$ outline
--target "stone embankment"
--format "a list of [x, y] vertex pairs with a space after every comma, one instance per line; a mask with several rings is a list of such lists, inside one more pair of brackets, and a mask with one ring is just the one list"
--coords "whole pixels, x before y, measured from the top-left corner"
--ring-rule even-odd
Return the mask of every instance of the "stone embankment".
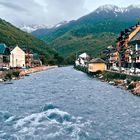
[[132, 91], [134, 95], [136, 95], [140, 96], [140, 81], [136, 82], [133, 83], [133, 87], [134, 87]]
[[123, 88], [123, 89], [131, 91], [134, 95], [140, 96], [140, 76], [134, 75], [130, 75], [122, 73], [111, 71], [103, 71], [105, 72], [98, 71], [94, 73], [89, 73], [86, 68], [78, 67], [74, 67], [78, 70], [82, 71], [86, 73], [90, 76], [94, 78], [97, 78], [104, 82], [107, 82], [112, 85]]
[[6, 71], [0, 71], [0, 82], [8, 81], [13, 80], [17, 80], [22, 78], [27, 75], [37, 72], [45, 71], [46, 70], [56, 68], [59, 66], [39, 66], [41, 67], [36, 67], [22, 70], [18, 69], [13, 69]]
[[[107, 82], [112, 85], [123, 88], [123, 89], [131, 91], [131, 93], [135, 95], [140, 96], [140, 81], [135, 81], [131, 79], [113, 79], [107, 80], [103, 77], [104, 78], [101, 78], [103, 81]], [[101, 77], [96, 77], [98, 78], [101, 79], [99, 78]]]
[[131, 92], [135, 95], [140, 96], [140, 81], [133, 81], [129, 82], [126, 80], [114, 80], [114, 85], [122, 87], [126, 89], [127, 90], [131, 90]]
[[39, 66], [41, 67], [37, 67], [26, 69], [21, 71], [19, 75], [22, 76], [24, 76], [32, 73], [44, 71], [50, 69], [57, 68], [59, 66]]

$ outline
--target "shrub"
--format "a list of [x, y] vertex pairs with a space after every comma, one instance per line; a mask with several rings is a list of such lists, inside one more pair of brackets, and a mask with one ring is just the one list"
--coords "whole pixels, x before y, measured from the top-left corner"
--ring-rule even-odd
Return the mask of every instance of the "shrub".
[[19, 77], [20, 71], [18, 70], [14, 70], [12, 73], [13, 77], [17, 77], [15, 78]]
[[121, 73], [112, 72], [106, 71], [104, 72], [103, 73], [104, 79], [106, 79], [108, 81], [116, 79], [121, 79], [122, 80], [129, 79], [131, 82], [131, 80], [135, 81], [139, 81], [140, 79], [140, 77], [138, 76], [134, 76]]
[[6, 73], [5, 78], [7, 80], [11, 80], [12, 78], [12, 74], [13, 73], [10, 72]]
[[6, 80], [10, 80], [14, 77], [18, 78], [20, 73], [20, 71], [18, 70], [11, 70], [7, 72], [6, 71], [5, 78]]
[[102, 71], [101, 70], [97, 70], [95, 73], [95, 75], [100, 74], [102, 74]]
[[74, 66], [74, 68], [80, 71], [82, 71], [86, 73], [88, 72], [88, 68], [86, 67], [78, 66]]

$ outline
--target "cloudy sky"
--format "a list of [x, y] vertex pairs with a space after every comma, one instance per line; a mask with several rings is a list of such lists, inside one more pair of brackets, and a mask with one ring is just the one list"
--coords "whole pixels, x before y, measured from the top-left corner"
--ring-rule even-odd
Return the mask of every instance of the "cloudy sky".
[[34, 24], [44, 24], [48, 25], [55, 24], [59, 22], [67, 20], [67, 21], [79, 18], [80, 17], [91, 12], [97, 8], [98, 7], [105, 4], [114, 4], [123, 7], [133, 4], [136, 5], [140, 5], [140, 0], [0, 0], [0, 18], [2, 18], [12, 23], [17, 26], [25, 24], [27, 25]]

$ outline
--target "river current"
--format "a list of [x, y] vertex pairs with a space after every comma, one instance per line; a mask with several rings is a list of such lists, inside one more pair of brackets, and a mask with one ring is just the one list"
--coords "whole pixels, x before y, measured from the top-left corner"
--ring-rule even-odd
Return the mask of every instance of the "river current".
[[17, 81], [13, 81], [12, 80], [13, 84], [0, 84], [0, 140], [140, 140], [140, 98], [132, 95], [132, 94], [119, 88], [112, 86], [107, 83], [89, 77], [84, 73], [75, 70], [71, 67], [65, 67], [63, 68], [58, 68], [49, 70], [42, 72], [36, 73]]

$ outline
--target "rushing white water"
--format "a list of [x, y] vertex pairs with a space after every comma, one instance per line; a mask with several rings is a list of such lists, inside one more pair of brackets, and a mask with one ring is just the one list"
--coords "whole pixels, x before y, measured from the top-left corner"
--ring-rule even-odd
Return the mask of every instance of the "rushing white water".
[[[47, 105], [46, 104], [44, 108], [41, 112], [32, 114], [24, 117], [18, 118], [9, 114], [6, 112], [1, 113], [1, 117], [4, 124], [7, 128], [9, 127], [10, 129], [8, 133], [5, 131], [0, 131], [0, 138], [5, 139], [18, 139], [22, 140], [33, 139], [37, 140], [40, 139], [61, 139], [61, 138], [65, 139], [69, 138], [70, 139], [81, 139], [85, 138], [85, 140], [88, 136], [88, 132], [85, 130], [90, 128], [91, 121], [85, 121], [80, 117], [76, 117], [72, 116], [68, 113], [60, 110], [57, 108], [53, 107], [52, 103]], [[82, 138], [81, 136], [82, 134]]]
[[59, 68], [39, 73], [37, 73], [18, 81], [13, 81], [13, 84], [7, 85], [0, 84], [0, 140], [94, 140], [101, 139], [105, 140], [109, 139], [113, 140], [139, 140], [140, 136], [140, 109], [139, 111], [140, 103], [140, 98], [132, 95], [130, 93], [94, 79], [90, 78], [85, 74], [81, 72], [76, 71], [71, 67], [67, 67], [65, 68]]

